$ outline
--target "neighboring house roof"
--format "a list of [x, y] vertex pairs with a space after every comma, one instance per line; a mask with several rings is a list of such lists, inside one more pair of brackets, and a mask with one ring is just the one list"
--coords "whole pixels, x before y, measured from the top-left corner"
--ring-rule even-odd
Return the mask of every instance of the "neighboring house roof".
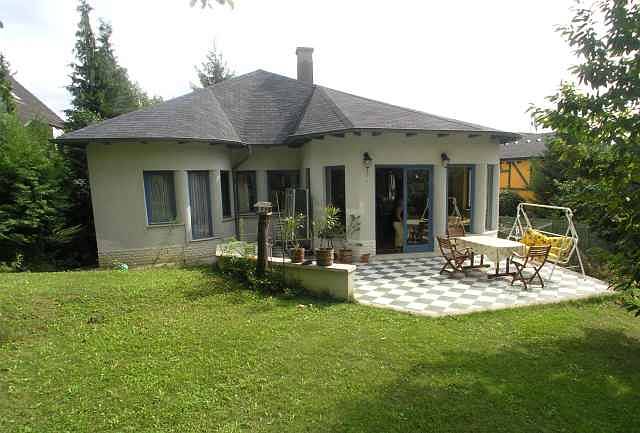
[[12, 94], [15, 101], [17, 114], [21, 121], [26, 123], [37, 118], [47, 123], [51, 126], [59, 129], [63, 129], [64, 123], [62, 119], [56, 114], [34, 95], [23, 86], [13, 77], [9, 75], [9, 81], [12, 88]]
[[528, 159], [542, 156], [546, 149], [546, 142], [553, 137], [553, 133], [519, 133], [520, 137], [519, 139], [502, 144], [501, 149], [501, 159]]
[[135, 139], [182, 140], [235, 143], [245, 145], [290, 143], [326, 133], [336, 133], [354, 130], [393, 130], [404, 131], [483, 132], [495, 134], [508, 141], [519, 137], [514, 134], [375, 101], [261, 70], [249, 73], [156, 105], [119, 116], [58, 137], [57, 142], [65, 143]]

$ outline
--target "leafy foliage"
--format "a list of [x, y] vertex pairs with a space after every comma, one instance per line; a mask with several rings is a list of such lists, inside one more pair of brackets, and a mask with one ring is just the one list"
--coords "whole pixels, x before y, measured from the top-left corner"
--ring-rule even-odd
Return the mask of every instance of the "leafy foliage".
[[220, 255], [216, 265], [219, 271], [226, 276], [253, 290], [266, 293], [294, 295], [302, 293], [303, 289], [297, 281], [286, 277], [285, 268], [273, 269], [268, 269], [266, 273], [260, 278], [256, 272], [256, 245], [245, 242], [232, 240], [219, 246], [219, 251]]
[[0, 53], [0, 112], [8, 112], [10, 113], [15, 111], [15, 102], [11, 94], [11, 83], [9, 82], [9, 78], [10, 72], [9, 65], [2, 53]]
[[499, 203], [500, 215], [507, 216], [516, 217], [517, 207], [519, 203], [523, 202], [522, 198], [517, 194], [510, 190], [501, 190], [499, 197]]
[[[209, 8], [213, 7], [212, 2], [211, 0], [190, 0], [190, 6], [192, 7], [198, 4], [203, 8], [209, 7]], [[232, 0], [215, 0], [218, 4], [223, 5], [229, 5], [232, 9], [234, 6], [234, 1]]]
[[[80, 15], [74, 51], [76, 60], [72, 65], [71, 83], [67, 88], [72, 97], [70, 110], [66, 110], [66, 130], [76, 130], [93, 123], [119, 115], [161, 101], [158, 97], [151, 98], [135, 83], [130, 80], [126, 69], [119, 65], [111, 43], [112, 27], [107, 23], [101, 21], [97, 40], [91, 26], [90, 19], [91, 5], [85, 0], [81, 0], [77, 9]], [[86, 157], [82, 149], [66, 147], [61, 150], [67, 161], [67, 172], [65, 188], [70, 194], [71, 205], [66, 215], [70, 224], [82, 226], [82, 235], [76, 238], [72, 249], [80, 254], [82, 263], [87, 264], [95, 264], [96, 243]]]
[[[561, 163], [562, 175], [554, 187], [557, 195], [567, 204], [604, 240], [617, 247], [608, 258], [614, 277], [612, 283], [619, 289], [630, 290], [638, 287], [640, 280], [640, 51], [640, 36], [638, 32], [640, 20], [640, 5], [622, 0], [599, 1], [596, 10], [579, 6], [571, 23], [559, 29], [581, 60], [571, 71], [577, 76], [580, 86], [565, 81], [556, 94], [548, 98], [552, 106], [548, 108], [536, 108], [533, 115], [537, 123], [554, 131], [557, 135], [550, 145], [552, 155]], [[640, 306], [638, 298], [629, 298], [631, 303]]]
[[68, 209], [69, 198], [64, 189], [65, 163], [61, 155], [49, 141], [51, 130], [44, 122], [32, 121], [27, 127], [23, 126], [15, 114], [0, 114], [0, 196], [0, 262], [14, 262], [13, 268], [39, 267], [43, 264], [55, 264], [60, 258], [58, 254], [60, 247], [68, 243], [77, 233], [79, 227], [69, 227], [63, 213]]
[[285, 217], [283, 220], [282, 233], [283, 239], [286, 245], [291, 246], [294, 248], [300, 248], [300, 243], [297, 234], [304, 226], [304, 214], [300, 213], [299, 214]]
[[223, 58], [222, 54], [218, 52], [215, 42], [212, 47], [208, 52], [205, 60], [200, 67], [196, 67], [196, 71], [201, 85], [205, 87], [221, 82], [234, 76], [234, 72], [230, 70]]
[[315, 234], [320, 240], [321, 247], [333, 247], [333, 239], [338, 237], [342, 234], [344, 234], [344, 229], [342, 226], [340, 218], [340, 209], [331, 205], [325, 207], [313, 223]]

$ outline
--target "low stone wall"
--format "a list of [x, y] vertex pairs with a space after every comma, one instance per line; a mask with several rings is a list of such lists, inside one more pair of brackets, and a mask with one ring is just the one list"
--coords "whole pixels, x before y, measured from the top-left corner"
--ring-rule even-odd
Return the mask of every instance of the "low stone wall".
[[353, 291], [353, 279], [356, 269], [356, 265], [342, 264], [335, 264], [328, 267], [313, 265], [292, 264], [289, 259], [274, 258], [270, 258], [271, 267], [285, 267], [285, 272], [286, 278], [299, 281], [305, 289], [317, 295], [326, 296], [339, 300], [352, 302], [354, 298]]

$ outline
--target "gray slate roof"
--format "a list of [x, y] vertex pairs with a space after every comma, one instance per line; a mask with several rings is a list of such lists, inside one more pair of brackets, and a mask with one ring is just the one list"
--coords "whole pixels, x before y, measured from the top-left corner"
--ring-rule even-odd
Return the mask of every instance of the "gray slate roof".
[[546, 142], [553, 138], [553, 133], [518, 133], [522, 137], [517, 140], [508, 142], [501, 145], [501, 159], [526, 159], [540, 157], [546, 151]]
[[325, 133], [372, 129], [410, 131], [487, 132], [502, 136], [506, 139], [516, 139], [517, 135], [481, 126], [433, 115], [372, 100], [260, 70], [249, 73], [156, 105], [119, 116], [58, 137], [57, 142], [66, 143], [121, 139], [163, 139], [194, 140], [243, 144], [282, 144]]
[[34, 95], [18, 82], [13, 76], [9, 76], [9, 81], [12, 88], [12, 93], [15, 101], [18, 118], [25, 123], [35, 119], [38, 119], [47, 123], [51, 126], [62, 129], [64, 124], [63, 120]]

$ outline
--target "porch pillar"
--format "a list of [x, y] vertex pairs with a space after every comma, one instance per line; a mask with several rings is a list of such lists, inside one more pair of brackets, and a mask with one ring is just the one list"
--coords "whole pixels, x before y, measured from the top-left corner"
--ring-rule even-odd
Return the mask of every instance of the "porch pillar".
[[473, 222], [472, 233], [483, 233], [485, 231], [487, 196], [487, 163], [482, 163], [475, 166], [475, 177], [474, 182], [475, 188], [474, 197]]
[[178, 220], [184, 223], [185, 229], [185, 243], [192, 239], [190, 206], [189, 196], [188, 175], [186, 170], [178, 170], [174, 172], [176, 200], [176, 208]]
[[443, 236], [446, 234], [447, 214], [447, 172], [446, 168], [436, 164], [434, 167], [433, 191], [434, 195], [432, 199], [433, 201], [433, 220], [434, 244], [436, 251], [438, 247], [435, 237], [438, 236]]
[[[268, 197], [267, 174], [267, 170], [256, 170], [256, 177], [257, 201], [270, 201], [270, 198]], [[275, 207], [276, 203], [273, 203], [274, 208]]]

